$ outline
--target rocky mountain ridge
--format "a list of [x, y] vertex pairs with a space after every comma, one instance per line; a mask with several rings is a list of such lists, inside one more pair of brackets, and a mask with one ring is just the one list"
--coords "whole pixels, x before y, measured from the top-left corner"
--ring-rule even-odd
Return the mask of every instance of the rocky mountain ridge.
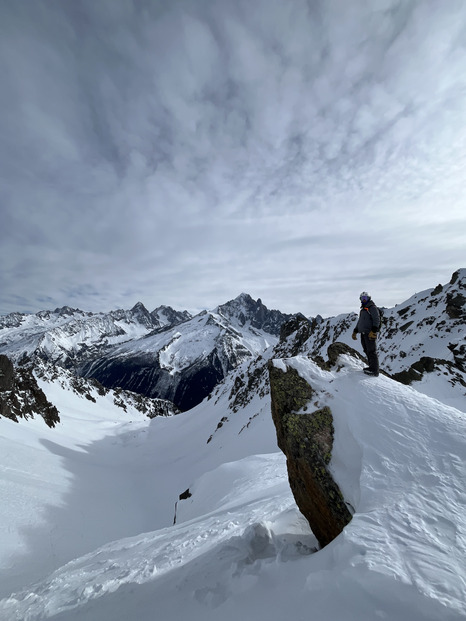
[[[381, 368], [395, 379], [407, 384], [421, 381], [427, 373], [435, 371], [441, 381], [453, 387], [458, 395], [464, 396], [466, 384], [466, 269], [455, 271], [448, 283], [417, 293], [404, 302], [388, 309], [383, 309], [383, 321], [378, 340], [378, 349]], [[325, 319], [310, 330], [305, 346], [311, 357], [325, 357], [328, 346], [333, 342], [340, 341], [352, 346], [351, 334], [357, 320], [356, 312]]]
[[50, 385], [55, 384], [72, 393], [97, 405], [100, 398], [107, 398], [112, 400], [114, 406], [126, 412], [130, 407], [151, 419], [157, 416], [170, 416], [179, 414], [179, 409], [170, 401], [162, 399], [153, 399], [127, 390], [119, 389], [112, 390], [104, 387], [95, 379], [87, 379], [74, 375], [71, 371], [44, 361], [38, 361], [34, 364], [23, 364], [13, 365], [12, 361], [4, 354], [0, 354], [0, 415], [19, 423], [19, 419], [26, 419], [41, 416], [49, 427], [53, 427], [60, 422], [60, 413], [57, 408], [46, 396], [43, 389]]
[[105, 314], [93, 314], [66, 307], [29, 316], [15, 314], [4, 318], [0, 324], [0, 350], [15, 360], [43, 360], [71, 370], [78, 376], [96, 379], [108, 388], [122, 388], [153, 398], [168, 399], [184, 410], [191, 408], [208, 395], [217, 383], [246, 358], [252, 358], [277, 342], [280, 327], [290, 316], [265, 307], [260, 300], [255, 301], [244, 293], [211, 311], [204, 311], [194, 317], [185, 311], [180, 312], [163, 305], [151, 313], [139, 302], [129, 311], [115, 311]]
[[[428, 395], [442, 393], [445, 402], [466, 412], [466, 371], [465, 367], [466, 331], [466, 269], [460, 269], [452, 275], [450, 282], [419, 293], [391, 309], [383, 309], [384, 322], [378, 339], [379, 357], [383, 373]], [[229, 407], [222, 424], [227, 423], [237, 410], [254, 400], [255, 396], [270, 393], [268, 361], [302, 356], [314, 360], [325, 369], [336, 364], [334, 353], [344, 353], [347, 346], [354, 356], [364, 359], [360, 343], [352, 340], [351, 335], [357, 320], [357, 313], [351, 313], [324, 319], [320, 317], [310, 319], [298, 313], [282, 325], [278, 342], [274, 346], [252, 361], [246, 361], [229, 374], [228, 382], [221, 383], [210, 396], [217, 401], [225, 392], [229, 392]]]
[[[108, 388], [121, 388], [153, 398], [165, 399], [175, 403], [182, 411], [194, 407], [231, 377], [232, 409], [236, 408], [256, 389], [268, 391], [266, 364], [269, 358], [303, 355], [325, 362], [328, 346], [336, 341], [361, 349], [350, 337], [358, 316], [354, 312], [324, 319], [320, 316], [310, 319], [299, 313], [293, 316], [267, 309], [260, 300], [255, 301], [247, 294], [243, 293], [236, 298], [209, 311], [204, 311], [193, 317], [161, 306], [150, 314], [141, 303], [129, 311], [114, 311], [108, 314], [93, 314], [66, 307], [29, 316], [15, 314], [2, 318], [0, 325], [0, 350], [16, 361], [23, 359], [44, 360], [69, 369], [76, 376], [94, 378]], [[384, 321], [378, 340], [379, 358], [383, 371], [403, 383], [414, 383], [416, 388], [429, 394], [432, 382], [443, 386], [450, 403], [457, 406], [465, 398], [466, 378], [465, 361], [466, 269], [453, 273], [449, 283], [418, 293], [392, 309], [384, 309]]]
[[0, 318], [0, 350], [11, 358], [17, 360], [26, 356], [32, 359], [38, 358], [52, 362], [68, 368], [73, 367], [77, 361], [97, 354], [106, 348], [119, 343], [146, 335], [154, 331], [163, 330], [190, 319], [191, 315], [186, 311], [177, 311], [168, 306], [161, 306], [150, 313], [139, 301], [131, 310], [120, 309], [104, 313], [93, 313], [71, 308], [67, 306], [50, 311], [41, 311], [35, 314], [13, 313]]
[[214, 387], [245, 360], [252, 360], [277, 342], [280, 328], [290, 317], [278, 311], [267, 309], [260, 300], [254, 301], [247, 293], [241, 295], [211, 311], [206, 311], [168, 330], [154, 332], [138, 340], [125, 343], [108, 351], [104, 355], [80, 367], [78, 372], [85, 377], [95, 377], [103, 384], [111, 387], [120, 386], [151, 397], [162, 397], [174, 402], [181, 410], [187, 410], [195, 406], [211, 393]]
[[31, 369], [23, 366], [16, 368], [7, 356], [0, 354], [0, 415], [17, 422], [19, 418], [27, 419], [32, 418], [36, 415], [40, 415], [48, 426], [52, 428], [60, 422], [59, 413], [55, 405], [50, 402], [39, 386]]

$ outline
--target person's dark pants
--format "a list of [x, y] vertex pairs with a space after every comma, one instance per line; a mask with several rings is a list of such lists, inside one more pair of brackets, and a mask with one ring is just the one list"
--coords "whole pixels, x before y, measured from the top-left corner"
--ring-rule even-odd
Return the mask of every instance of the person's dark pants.
[[379, 364], [377, 352], [376, 347], [376, 339], [370, 339], [367, 333], [361, 333], [361, 341], [362, 347], [367, 357], [369, 370], [375, 373], [379, 373]]

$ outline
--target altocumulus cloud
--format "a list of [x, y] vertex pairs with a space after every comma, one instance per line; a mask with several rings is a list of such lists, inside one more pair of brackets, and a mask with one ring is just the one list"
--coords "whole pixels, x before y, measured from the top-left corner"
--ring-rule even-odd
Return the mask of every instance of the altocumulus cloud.
[[379, 304], [392, 305], [415, 291], [444, 281], [464, 262], [466, 133], [466, 5], [463, 1], [411, 0], [299, 0], [213, 1], [89, 0], [37, 2], [29, 0], [0, 4], [1, 112], [0, 116], [1, 312], [24, 311], [69, 304], [92, 310], [127, 307], [140, 300], [150, 308], [163, 303], [192, 310], [213, 307], [245, 290], [272, 307], [291, 312], [334, 314], [353, 308], [360, 289], [371, 289]]

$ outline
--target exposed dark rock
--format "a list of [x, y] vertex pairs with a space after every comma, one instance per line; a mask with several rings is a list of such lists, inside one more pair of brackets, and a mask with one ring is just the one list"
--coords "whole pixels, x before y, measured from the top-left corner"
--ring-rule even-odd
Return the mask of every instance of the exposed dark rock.
[[7, 356], [0, 355], [0, 415], [17, 422], [19, 418], [33, 418], [35, 414], [41, 415], [48, 426], [53, 428], [60, 420], [57, 408], [48, 401], [44, 393], [38, 385], [31, 369], [24, 366], [15, 368]]
[[450, 282], [451, 285], [455, 284], [458, 280], [460, 276], [460, 272], [461, 271], [457, 270], [452, 275]]
[[447, 296], [447, 300], [446, 311], [450, 319], [458, 319], [466, 317], [466, 312], [464, 308], [466, 304], [466, 298], [463, 294], [459, 293], [455, 294], [449, 293]]
[[230, 407], [233, 412], [237, 412], [239, 408], [243, 408], [257, 395], [262, 397], [269, 392], [267, 366], [260, 355], [256, 360], [251, 363], [247, 369], [246, 373], [242, 373], [235, 378], [234, 384], [229, 396], [230, 403]]
[[436, 358], [424, 357], [412, 364], [409, 369], [402, 371], [391, 376], [396, 380], [408, 385], [415, 381], [420, 381], [425, 372], [429, 373], [434, 371], [448, 377], [449, 381], [452, 385], [459, 384], [466, 388], [466, 382], [463, 375], [460, 361], [450, 362], [452, 361]]
[[420, 381], [422, 378], [422, 374], [417, 371], [411, 367], [409, 369], [393, 374], [392, 377], [395, 380], [401, 383], [406, 385], [410, 385], [414, 381]]
[[338, 486], [335, 482], [327, 467], [331, 457], [333, 442], [333, 418], [330, 408], [324, 407], [311, 413], [303, 413], [314, 393], [313, 389], [292, 367], [284, 371], [277, 368], [270, 361], [269, 366], [272, 416], [276, 429], [278, 446], [286, 456], [290, 486], [299, 509], [307, 519], [321, 546], [325, 546], [341, 533], [346, 524], [352, 519]]
[[139, 324], [146, 326], [149, 330], [154, 324], [153, 317], [142, 303], [138, 301], [130, 311], [130, 313]]
[[466, 344], [453, 343], [448, 345], [448, 349], [453, 353], [455, 364], [461, 372], [466, 372]]
[[293, 316], [287, 321], [283, 323], [280, 329], [280, 337], [279, 335], [280, 342], [283, 342], [290, 336], [294, 333], [301, 332], [305, 332], [310, 333], [311, 323], [302, 313], [298, 313]]
[[427, 372], [429, 373], [434, 371], [435, 365], [435, 359], [431, 357], [425, 356], [426, 357], [421, 357], [421, 359], [411, 365], [412, 368], [421, 373]]
[[403, 332], [407, 330], [414, 322], [415, 321], [410, 321], [405, 324], [399, 327], [399, 331]]
[[407, 314], [410, 309], [411, 311], [411, 306], [408, 306], [401, 309], [396, 312], [401, 316], [403, 316]]
[[282, 324], [280, 331], [279, 343], [276, 348], [276, 352], [283, 352], [282, 355], [286, 355], [286, 357], [293, 357], [303, 350], [304, 343], [307, 341], [312, 331], [312, 324], [305, 316], [300, 313], [298, 313]]
[[346, 354], [359, 359], [365, 362], [365, 360], [361, 354], [347, 344], [340, 342], [334, 342], [328, 347], [327, 351], [329, 366], [332, 367], [336, 365], [339, 355]]
[[9, 391], [13, 390], [14, 386], [14, 367], [11, 361], [7, 356], [2, 354], [0, 357], [0, 391]]
[[[171, 401], [182, 411], [190, 409], [202, 401], [225, 376], [225, 369], [218, 357], [218, 353], [215, 349], [206, 357], [196, 362], [181, 373], [171, 375], [169, 371], [160, 367], [156, 356], [135, 354], [126, 358], [103, 358], [92, 364], [83, 366], [80, 372], [86, 377], [93, 377], [106, 387], [114, 389], [121, 388], [152, 398], [161, 398]], [[226, 366], [226, 372], [233, 368], [233, 362], [231, 368]]]
[[414, 363], [407, 369], [392, 375], [392, 379], [409, 386], [414, 381], [419, 381], [422, 379], [424, 372], [430, 373], [434, 371], [436, 364], [445, 364], [448, 366], [453, 366], [447, 361], [441, 360], [426, 356], [424, 356]]
[[169, 328], [184, 322], [188, 320], [193, 316], [187, 311], [175, 311], [172, 307], [168, 306], [160, 306], [150, 313], [150, 314], [154, 322], [160, 324], [160, 320], [162, 317], [165, 325], [161, 328], [165, 330]]
[[252, 327], [263, 330], [273, 335], [278, 336], [280, 332], [281, 324], [290, 318], [290, 314], [284, 314], [277, 310], [269, 310], [262, 302], [260, 298], [256, 301], [248, 294], [242, 293], [237, 298], [217, 307], [218, 313], [227, 318], [235, 317], [239, 319], [240, 325], [245, 325], [248, 320]]

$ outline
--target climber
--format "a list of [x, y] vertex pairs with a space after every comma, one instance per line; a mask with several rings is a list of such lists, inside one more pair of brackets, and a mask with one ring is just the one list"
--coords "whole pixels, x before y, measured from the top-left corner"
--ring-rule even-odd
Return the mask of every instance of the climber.
[[380, 328], [380, 314], [378, 309], [368, 292], [364, 291], [360, 295], [361, 307], [357, 324], [354, 329], [352, 335], [353, 340], [357, 340], [357, 334], [360, 333], [362, 347], [368, 359], [368, 367], [363, 369], [365, 374], [377, 377], [379, 373], [379, 364], [376, 344], [377, 334]]

